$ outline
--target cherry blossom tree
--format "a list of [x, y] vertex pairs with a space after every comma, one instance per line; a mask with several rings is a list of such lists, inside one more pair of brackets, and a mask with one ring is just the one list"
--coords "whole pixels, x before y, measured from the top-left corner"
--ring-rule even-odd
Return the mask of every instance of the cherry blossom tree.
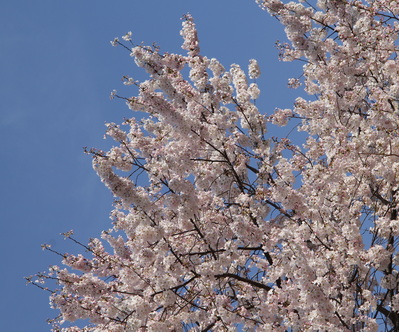
[[[195, 26], [191, 15], [184, 16], [182, 32], [184, 55], [165, 53], [154, 47], [135, 46], [129, 33], [112, 43], [128, 48], [137, 65], [147, 71], [149, 79], [140, 83], [126, 76], [125, 84], [138, 86], [139, 92], [135, 97], [112, 96], [125, 99], [130, 110], [147, 114], [144, 119], [128, 118], [122, 126], [108, 123], [107, 135], [116, 141], [110, 151], [92, 150], [94, 170], [116, 198], [112, 214], [113, 228], [84, 246], [86, 255], [62, 254], [64, 267], [52, 266], [50, 271], [27, 279], [50, 292], [52, 306], [61, 311], [54, 323], [54, 331], [347, 331], [395, 331], [399, 330], [398, 255], [399, 231], [398, 209], [399, 191], [399, 67], [396, 44], [399, 27], [399, 2], [395, 0], [319, 0], [314, 5], [305, 1], [258, 0], [260, 7], [279, 19], [284, 26], [289, 43], [279, 45], [283, 61], [303, 60], [303, 76], [289, 81], [291, 87], [303, 86], [310, 98], [297, 98], [292, 109], [278, 109], [272, 114], [265, 114], [254, 104], [260, 93], [256, 80], [261, 73], [256, 60], [250, 60], [247, 73], [235, 63], [227, 71], [218, 60], [201, 55]], [[270, 138], [266, 132], [267, 121], [282, 126], [293, 121], [299, 122], [298, 129], [306, 134], [306, 142], [299, 144], [286, 138]], [[89, 319], [87, 327], [62, 327], [63, 322]], [[57, 289], [51, 290], [41, 283], [57, 281]], [[78, 243], [71, 231], [65, 236]]]

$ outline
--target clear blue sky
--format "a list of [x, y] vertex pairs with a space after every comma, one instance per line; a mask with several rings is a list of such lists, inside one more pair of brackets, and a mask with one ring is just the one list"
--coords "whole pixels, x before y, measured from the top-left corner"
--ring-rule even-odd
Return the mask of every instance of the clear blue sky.
[[32, 286], [26, 286], [23, 277], [46, 270], [49, 265], [59, 263], [59, 257], [40, 250], [41, 243], [51, 243], [54, 249], [63, 252], [75, 252], [80, 249], [65, 240], [58, 234], [73, 229], [78, 239], [84, 243], [91, 237], [99, 236], [101, 230], [110, 228], [109, 212], [112, 208], [112, 197], [91, 168], [91, 158], [83, 154], [82, 146], [105, 148], [109, 143], [103, 140], [104, 122], [121, 122], [123, 118], [133, 116], [122, 101], [109, 99], [110, 92], [115, 88], [129, 97], [129, 91], [121, 85], [121, 76], [128, 74], [138, 79], [146, 79], [124, 49], [112, 47], [109, 41], [132, 30], [134, 42], [151, 44], [156, 41], [162, 51], [180, 52], [181, 38], [179, 34], [182, 15], [189, 12], [194, 16], [199, 32], [202, 54], [219, 59], [227, 69], [234, 62], [246, 67], [250, 58], [258, 58], [263, 74], [258, 81], [263, 91], [258, 104], [263, 113], [269, 113], [276, 107], [290, 107], [298, 91], [287, 90], [287, 77], [300, 75], [300, 63], [290, 64], [279, 62], [274, 44], [276, 40], [284, 40], [283, 27], [266, 13], [259, 9], [254, 0], [160, 0], [146, 1], [128, 0], [110, 1], [88, 0], [3, 0], [0, 5], [0, 29], [1, 59], [0, 71], [1, 217], [1, 234], [0, 249], [2, 274], [0, 308], [0, 331], [50, 331], [45, 319], [55, 317], [57, 312], [49, 308], [48, 294]]

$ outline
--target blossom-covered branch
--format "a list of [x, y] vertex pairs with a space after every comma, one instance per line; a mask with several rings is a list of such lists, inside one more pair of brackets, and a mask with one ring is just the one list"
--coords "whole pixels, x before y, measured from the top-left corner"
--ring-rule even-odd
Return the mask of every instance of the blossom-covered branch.
[[[249, 60], [248, 74], [236, 63], [227, 70], [215, 59], [201, 55], [197, 33], [192, 17], [185, 15], [181, 34], [186, 55], [161, 53], [158, 47], [127, 46], [137, 65], [147, 71], [149, 79], [143, 82], [126, 79], [126, 83], [137, 85], [140, 91], [136, 97], [123, 97], [132, 111], [148, 114], [143, 120], [127, 119], [123, 126], [108, 124], [107, 134], [117, 142], [109, 151], [91, 150], [94, 169], [117, 199], [112, 213], [113, 229], [102, 234], [102, 239], [92, 239], [86, 250], [92, 257], [62, 254], [65, 270], [54, 266], [47, 277], [56, 279], [60, 287], [51, 294], [52, 305], [62, 312], [55, 325], [82, 319], [91, 320], [85, 331], [229, 331], [237, 329], [267, 331], [378, 331], [379, 327], [392, 332], [399, 328], [398, 264], [399, 116], [399, 65], [397, 60], [398, 2], [385, 0], [365, 1], [320, 0], [314, 5], [304, 2], [283, 2], [279, 0], [257, 0], [260, 6], [278, 18], [285, 27], [289, 43], [280, 46], [282, 60], [304, 60], [302, 80], [292, 79], [288, 84], [297, 88], [303, 83], [310, 100], [298, 97], [292, 109], [277, 110], [267, 118], [254, 103], [261, 93], [255, 81], [261, 73], [256, 60]], [[268, 120], [279, 125], [286, 125], [293, 118], [302, 121], [298, 129], [308, 134], [304, 146], [285, 138], [267, 138], [266, 125]], [[79, 331], [79, 327], [66, 327], [63, 331]], [[113, 248], [112, 253], [105, 249], [104, 240]], [[131, 32], [122, 39], [131, 43]], [[39, 281], [45, 281], [47, 275], [39, 274]], [[125, 45], [116, 38], [113, 45]]]

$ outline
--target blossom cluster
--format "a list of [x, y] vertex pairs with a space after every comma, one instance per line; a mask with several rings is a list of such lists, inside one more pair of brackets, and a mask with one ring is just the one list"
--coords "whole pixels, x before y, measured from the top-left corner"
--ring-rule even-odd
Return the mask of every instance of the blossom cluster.
[[[247, 74], [237, 63], [227, 70], [218, 60], [201, 55], [196, 28], [191, 15], [185, 15], [182, 34], [187, 55], [162, 53], [152, 47], [134, 46], [130, 51], [137, 65], [147, 71], [149, 79], [138, 84], [139, 96], [126, 98], [128, 107], [134, 111], [148, 114], [144, 120], [126, 119], [127, 131], [115, 124], [107, 124], [107, 135], [118, 144], [107, 152], [93, 150], [93, 165], [100, 178], [116, 197], [112, 229], [102, 234], [102, 239], [92, 239], [86, 249], [92, 256], [64, 255], [65, 269], [53, 267], [50, 274], [41, 278], [56, 279], [60, 287], [51, 294], [51, 302], [61, 313], [55, 324], [82, 319], [91, 320], [85, 331], [230, 331], [238, 329], [252, 331], [378, 331], [380, 322], [387, 331], [399, 328], [398, 244], [399, 230], [398, 208], [399, 174], [399, 64], [397, 58], [398, 2], [389, 0], [361, 1], [318, 0], [315, 8], [302, 1], [258, 0], [259, 5], [283, 22], [289, 42], [280, 55], [287, 61], [298, 59], [305, 61], [302, 79], [310, 100], [298, 97], [292, 109], [279, 109], [268, 117], [276, 125], [287, 125], [293, 117], [301, 119], [299, 129], [307, 134], [306, 144], [296, 145], [288, 139], [268, 138], [266, 131], [267, 118], [254, 104], [260, 93], [256, 81], [260, 74], [259, 64], [251, 58]], [[299, 87], [299, 80], [291, 79], [290, 86]], [[78, 327], [66, 327], [63, 331], [78, 331]], [[130, 32], [122, 40], [132, 41]]]

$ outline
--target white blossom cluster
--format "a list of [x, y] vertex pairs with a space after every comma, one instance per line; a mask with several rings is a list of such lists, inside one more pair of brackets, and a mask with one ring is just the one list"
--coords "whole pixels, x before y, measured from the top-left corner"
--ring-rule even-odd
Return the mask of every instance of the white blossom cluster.
[[[293, 109], [278, 109], [267, 118], [277, 125], [290, 125], [293, 118], [307, 137], [305, 145], [296, 145], [287, 138], [266, 138], [266, 117], [253, 103], [261, 93], [255, 81], [261, 75], [258, 63], [251, 58], [247, 74], [237, 63], [227, 70], [216, 59], [201, 56], [195, 23], [189, 14], [184, 17], [182, 34], [187, 55], [160, 53], [158, 49], [136, 46], [131, 50], [136, 64], [147, 71], [149, 79], [138, 84], [139, 95], [125, 100], [132, 110], [147, 113], [147, 119], [126, 119], [127, 132], [114, 123], [107, 124], [107, 134], [118, 144], [107, 152], [92, 150], [94, 167], [100, 178], [116, 197], [112, 229], [103, 233], [102, 239], [93, 239], [85, 249], [92, 255], [64, 255], [65, 270], [54, 266], [48, 275], [40, 274], [36, 285], [47, 279], [56, 279], [60, 287], [51, 294], [51, 305], [61, 311], [55, 323], [54, 331], [311, 331], [395, 331], [399, 329], [399, 284], [398, 279], [399, 211], [399, 66], [397, 52], [399, 2], [388, 0], [361, 1], [321, 0], [314, 6], [302, 1], [258, 0], [259, 5], [282, 21], [290, 43], [282, 49], [284, 60], [302, 59], [305, 63], [301, 80], [310, 98], [297, 97]], [[91, 323], [83, 329], [56, 325], [87, 318]], [[302, 83], [292, 78], [290, 85], [296, 88]], [[132, 34], [128, 33], [122, 39], [131, 43]]]

